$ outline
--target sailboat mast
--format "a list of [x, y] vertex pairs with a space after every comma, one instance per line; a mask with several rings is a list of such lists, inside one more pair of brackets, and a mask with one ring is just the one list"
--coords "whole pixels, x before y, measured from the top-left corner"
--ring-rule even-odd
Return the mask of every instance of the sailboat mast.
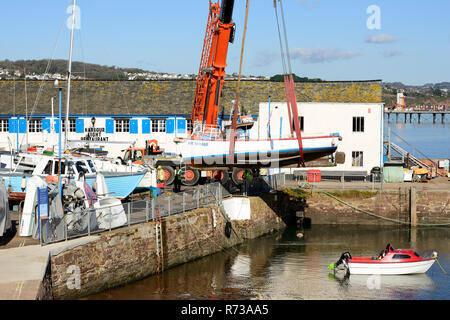
[[65, 129], [65, 143], [64, 147], [67, 148], [68, 136], [70, 130], [69, 121], [70, 98], [71, 79], [72, 67], [72, 60], [73, 42], [74, 34], [75, 16], [76, 0], [73, 0], [72, 13], [71, 36], [70, 41], [69, 62], [68, 60], [67, 83], [67, 89], [66, 106]]

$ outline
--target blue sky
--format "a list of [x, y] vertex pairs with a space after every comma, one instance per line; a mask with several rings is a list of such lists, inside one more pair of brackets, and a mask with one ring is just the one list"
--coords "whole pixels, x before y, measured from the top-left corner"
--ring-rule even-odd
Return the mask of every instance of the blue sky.
[[[413, 85], [450, 81], [450, 0], [434, 0], [430, 1], [406, 0], [283, 0], [293, 69], [297, 75], [330, 80], [352, 80], [381, 79], [386, 82], [398, 81]], [[81, 13], [81, 27], [75, 34], [74, 60], [121, 67], [136, 67], [152, 71], [197, 74], [208, 12], [208, 0], [175, 0], [171, 1], [149, 0], [108, 1], [104, 0], [77, 0]], [[0, 20], [0, 59], [48, 59], [53, 55], [55, 59], [68, 59], [69, 31], [64, 25], [69, 16], [66, 11], [72, 0], [42, 0], [38, 1], [22, 0], [9, 1], [3, 0], [0, 6], [2, 14]], [[272, 0], [250, 0], [250, 6], [243, 74], [271, 76], [282, 72], [279, 44]], [[233, 18], [237, 27], [235, 43], [230, 45], [227, 73], [238, 72], [245, 12], [245, 0], [236, 0]], [[369, 29], [366, 21], [373, 15], [366, 12], [370, 5], [376, 5], [380, 10], [380, 29]]]

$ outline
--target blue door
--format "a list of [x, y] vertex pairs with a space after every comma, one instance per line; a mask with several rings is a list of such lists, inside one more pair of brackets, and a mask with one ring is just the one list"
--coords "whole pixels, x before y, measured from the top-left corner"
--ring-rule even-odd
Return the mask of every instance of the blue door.
[[55, 132], [58, 133], [60, 132], [60, 121], [59, 119], [55, 119], [54, 122]]
[[150, 134], [151, 132], [151, 124], [150, 119], [143, 119], [142, 122], [142, 133], [145, 134]]
[[168, 118], [166, 121], [166, 133], [170, 134], [174, 134], [175, 132], [175, 119], [173, 118]]
[[184, 119], [177, 119], [177, 133], [181, 134], [185, 134], [186, 133], [186, 129], [187, 123], [186, 119], [182, 118]]
[[27, 120], [25, 119], [19, 119], [19, 133], [26, 133], [27, 131]]
[[17, 126], [18, 120], [16, 119], [9, 119], [9, 132], [12, 133], [17, 133]]
[[107, 134], [113, 134], [114, 132], [114, 120], [112, 119], [106, 119], [105, 124], [105, 130]]
[[50, 119], [43, 119], [42, 122], [42, 131], [47, 131], [49, 134], [51, 131], [51, 124]]
[[138, 134], [138, 120], [132, 119], [134, 120], [130, 120], [130, 134]]
[[76, 133], [84, 133], [84, 119], [76, 119]]

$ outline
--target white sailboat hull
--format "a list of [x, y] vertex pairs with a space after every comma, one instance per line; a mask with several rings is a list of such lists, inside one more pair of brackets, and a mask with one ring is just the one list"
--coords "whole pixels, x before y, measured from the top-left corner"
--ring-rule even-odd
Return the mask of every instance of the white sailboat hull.
[[[236, 140], [233, 165], [241, 167], [281, 167], [298, 163], [300, 159], [300, 149], [296, 138], [288, 139], [246, 140]], [[191, 139], [182, 141], [180, 148], [183, 160], [188, 165], [192, 167], [204, 168], [207, 167], [214, 168], [227, 167], [230, 165], [228, 157], [230, 144], [230, 140], [202, 140]], [[303, 153], [305, 162], [315, 160], [324, 156], [332, 154], [336, 152], [339, 136], [337, 135], [328, 136], [306, 137], [302, 138], [303, 148]]]
[[382, 263], [356, 263], [348, 262], [349, 269], [351, 274], [374, 274], [395, 275], [408, 274], [425, 273], [432, 266], [436, 259], [430, 259], [428, 260], [419, 261], [411, 262], [404, 262], [392, 263], [388, 262]]

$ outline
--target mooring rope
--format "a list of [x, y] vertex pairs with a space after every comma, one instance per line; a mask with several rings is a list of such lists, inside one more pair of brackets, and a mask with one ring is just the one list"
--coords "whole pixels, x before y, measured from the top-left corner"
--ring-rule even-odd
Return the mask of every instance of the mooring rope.
[[[411, 225], [411, 222], [407, 222], [395, 219], [384, 217], [365, 210], [356, 207], [340, 199], [329, 193], [324, 191], [318, 190], [319, 193], [322, 193], [334, 199], [339, 202], [356, 210], [362, 212], [371, 216], [385, 220], [392, 222], [403, 224]], [[450, 223], [438, 224], [437, 224], [416, 223], [417, 226], [429, 226], [427, 227], [434, 226], [450, 226]]]
[[444, 273], [446, 276], [447, 274], [447, 273], [441, 265], [437, 257], [435, 259], [441, 269]]

